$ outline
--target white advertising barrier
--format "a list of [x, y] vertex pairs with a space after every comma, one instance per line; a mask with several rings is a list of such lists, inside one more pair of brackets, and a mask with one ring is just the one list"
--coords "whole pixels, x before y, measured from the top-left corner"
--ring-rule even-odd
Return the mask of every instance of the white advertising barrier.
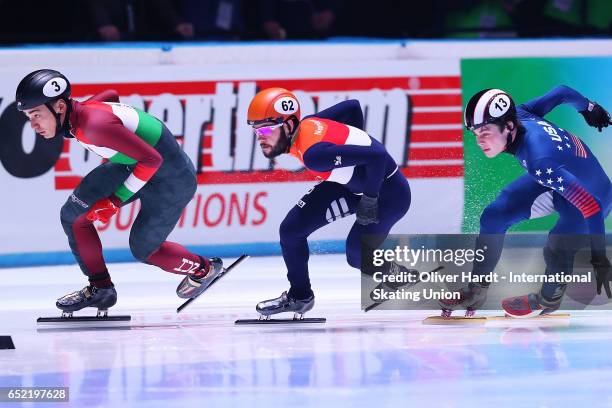
[[[316, 181], [296, 160], [286, 155], [272, 163], [262, 155], [246, 122], [247, 105], [258, 90], [273, 86], [282, 86], [294, 91], [300, 100], [303, 115], [313, 114], [345, 99], [356, 98], [361, 102], [366, 117], [366, 131], [384, 144], [409, 180], [412, 188], [412, 204], [409, 213], [393, 230], [397, 233], [460, 233], [463, 205], [463, 164], [461, 94], [459, 59], [450, 60], [382, 61], [321, 63], [217, 64], [206, 66], [154, 66], [126, 65], [119, 68], [52, 65], [66, 74], [73, 84], [73, 96], [80, 100], [108, 88], [118, 90], [122, 102], [147, 111], [163, 121], [198, 168], [198, 190], [169, 239], [189, 245], [237, 244], [278, 242], [278, 226], [287, 212]], [[1, 131], [0, 174], [4, 195], [0, 208], [0, 255], [69, 250], [59, 219], [59, 210], [81, 178], [101, 162], [100, 158], [89, 153], [72, 140], [44, 140], [36, 138], [24, 116], [15, 110], [14, 89], [23, 75], [42, 66], [0, 68], [0, 127]], [[98, 227], [104, 248], [127, 248], [130, 227], [137, 212], [134, 204], [126, 207], [107, 225]], [[312, 240], [344, 240], [354, 218], [350, 217], [325, 227], [313, 234]]]

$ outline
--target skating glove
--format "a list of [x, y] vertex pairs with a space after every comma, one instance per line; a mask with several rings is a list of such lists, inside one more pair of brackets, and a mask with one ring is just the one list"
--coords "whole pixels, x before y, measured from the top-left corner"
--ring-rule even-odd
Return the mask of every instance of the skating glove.
[[608, 298], [612, 298], [612, 292], [610, 287], [612, 280], [612, 267], [607, 257], [595, 259], [590, 260], [593, 265], [596, 277], [597, 293], [599, 295], [603, 286], [604, 289]]
[[593, 102], [589, 102], [588, 108], [584, 111], [580, 112], [589, 126], [598, 128], [597, 129], [601, 132], [603, 128], [604, 128], [612, 124], [610, 114], [603, 108], [598, 104]]
[[357, 207], [356, 213], [357, 219], [357, 223], [361, 225], [376, 224], [379, 222], [378, 215], [378, 197], [371, 197], [363, 194], [361, 199]]
[[87, 213], [86, 218], [91, 221], [100, 221], [103, 223], [108, 223], [111, 217], [117, 213], [119, 209], [108, 197], [104, 199], [100, 200], [93, 205]]

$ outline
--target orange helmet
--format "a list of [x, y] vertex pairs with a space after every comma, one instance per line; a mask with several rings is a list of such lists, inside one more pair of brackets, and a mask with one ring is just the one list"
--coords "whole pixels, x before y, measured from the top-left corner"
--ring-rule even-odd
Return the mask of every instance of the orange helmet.
[[280, 123], [293, 116], [300, 120], [300, 107], [296, 96], [291, 92], [286, 89], [278, 87], [274, 87], [263, 90], [256, 94], [249, 105], [247, 119], [247, 123], [252, 126], [260, 123], [271, 122]]

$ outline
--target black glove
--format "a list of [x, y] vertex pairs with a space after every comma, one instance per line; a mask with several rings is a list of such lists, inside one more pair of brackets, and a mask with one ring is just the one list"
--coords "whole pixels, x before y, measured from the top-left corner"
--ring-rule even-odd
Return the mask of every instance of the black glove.
[[612, 298], [612, 292], [610, 286], [612, 279], [612, 266], [609, 261], [607, 257], [601, 258], [593, 258], [591, 262], [594, 268], [596, 279], [597, 295], [601, 294], [602, 285], [604, 289], [608, 298]]
[[357, 219], [357, 223], [361, 225], [376, 224], [379, 222], [378, 217], [378, 197], [370, 197], [364, 194], [363, 194], [361, 199], [357, 207], [356, 213]]
[[580, 112], [589, 126], [598, 128], [597, 129], [601, 132], [603, 128], [604, 128], [612, 124], [610, 114], [597, 103], [589, 102], [587, 110]]

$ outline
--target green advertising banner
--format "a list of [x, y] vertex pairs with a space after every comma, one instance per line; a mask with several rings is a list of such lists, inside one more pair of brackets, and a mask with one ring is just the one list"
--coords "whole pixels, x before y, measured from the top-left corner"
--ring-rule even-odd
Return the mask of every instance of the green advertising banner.
[[[558, 85], [570, 86], [592, 101], [596, 101], [609, 111], [612, 111], [612, 58], [597, 58], [517, 58], [495, 59], [464, 59], [461, 63], [462, 95], [464, 108], [472, 95], [485, 88], [499, 88], [509, 93], [518, 105], [541, 95]], [[464, 220], [462, 228], [464, 232], [478, 232], [480, 216], [483, 210], [497, 195], [503, 187], [525, 172], [513, 156], [502, 154], [492, 159], [487, 159], [476, 143], [474, 134], [464, 129], [465, 183]], [[583, 117], [569, 105], [560, 105], [544, 118], [570, 131], [587, 143], [609, 176], [612, 173], [612, 128], [607, 128], [601, 133], [586, 124]], [[556, 214], [543, 218], [525, 221], [513, 227], [510, 231], [546, 231], [551, 229], [557, 218]], [[612, 231], [612, 217], [608, 217], [606, 225], [607, 231]]]

